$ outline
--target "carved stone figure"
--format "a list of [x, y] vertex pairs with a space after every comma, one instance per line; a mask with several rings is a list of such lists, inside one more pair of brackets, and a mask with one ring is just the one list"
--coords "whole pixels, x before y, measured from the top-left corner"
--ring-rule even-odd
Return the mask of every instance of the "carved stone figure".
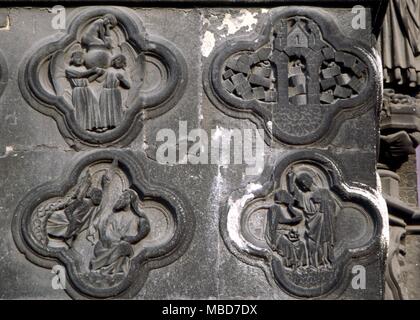
[[123, 105], [123, 99], [119, 88], [130, 89], [130, 82], [120, 70], [124, 69], [127, 65], [126, 59], [124, 55], [119, 55], [114, 57], [111, 63], [112, 69], [107, 70], [102, 90], [101, 90], [99, 99], [100, 121], [98, 128], [103, 130], [112, 129], [118, 126], [121, 122], [124, 114]]
[[89, 82], [93, 81], [103, 74], [103, 70], [95, 67], [88, 70], [84, 67], [83, 52], [77, 51], [72, 54], [70, 63], [71, 67], [66, 70], [66, 75], [72, 87], [72, 102], [74, 107], [77, 120], [85, 130], [96, 131], [100, 126], [100, 112], [97, 99], [89, 86]]
[[[123, 54], [119, 54], [112, 58], [112, 51], [115, 49], [112, 43], [111, 31], [117, 24], [117, 19], [113, 14], [108, 14], [91, 22], [80, 42], [81, 46], [86, 51], [76, 51], [71, 54], [71, 59], [69, 64], [75, 67], [66, 70], [66, 75], [72, 86], [72, 103], [76, 113], [76, 117], [84, 129], [95, 132], [103, 132], [114, 129], [122, 122], [124, 115], [125, 102], [119, 88], [130, 90], [130, 81], [119, 71], [127, 67], [127, 58]], [[95, 94], [95, 88], [90, 84], [95, 81], [99, 82], [99, 88], [102, 84], [102, 89]]]
[[295, 211], [301, 210], [305, 219], [305, 239], [308, 250], [309, 262], [310, 266], [318, 267], [321, 265], [330, 266], [333, 261], [334, 233], [334, 222], [336, 214], [336, 205], [328, 189], [321, 188], [314, 185], [313, 177], [307, 173], [301, 173], [296, 176], [292, 170], [288, 175], [290, 191], [296, 199], [297, 205], [297, 210], [292, 205], [291, 209]]
[[384, 68], [384, 80], [386, 84], [404, 85], [414, 88], [420, 86], [420, 27], [419, 23], [420, 19], [420, 1], [416, 0], [390, 0], [380, 36], [380, 46], [382, 54], [382, 61]]
[[401, 180], [399, 174], [401, 169], [415, 153], [420, 141], [420, 28], [420, 0], [390, 0], [379, 39], [378, 49], [380, 50], [382, 58], [384, 82], [385, 87], [380, 126], [381, 130], [378, 166], [383, 186], [383, 192], [387, 202], [390, 220], [390, 248], [388, 252], [385, 299], [408, 299], [407, 284], [404, 280], [404, 255], [399, 254], [404, 250], [401, 240], [406, 234], [411, 235], [419, 232], [419, 214], [415, 198], [414, 205], [403, 201], [400, 188]]
[[81, 41], [82, 45], [87, 48], [87, 51], [100, 48], [111, 49], [112, 47], [112, 40], [110, 30], [116, 26], [118, 22], [116, 18], [113, 14], [107, 14], [102, 17], [97, 19], [92, 23], [90, 25], [84, 35], [82, 36]]
[[101, 145], [125, 144], [135, 138], [142, 128], [143, 122], [138, 120], [156, 116], [167, 111], [180, 96], [186, 83], [185, 78], [186, 64], [178, 50], [168, 42], [151, 41], [155, 37], [146, 37], [146, 32], [140, 21], [127, 8], [92, 8], [81, 10], [74, 18], [69, 25], [67, 33], [57, 40], [42, 44], [27, 55], [23, 68], [28, 77], [20, 76], [21, 89], [31, 106], [55, 118], [62, 134], [66, 137], [73, 147], [79, 149]]
[[46, 228], [49, 236], [64, 239], [68, 245], [72, 245], [68, 240], [72, 240], [89, 227], [92, 219], [96, 214], [98, 207], [101, 203], [103, 193], [101, 189], [92, 186], [91, 176], [88, 172], [81, 180], [75, 189], [75, 192], [68, 197], [68, 201], [63, 203], [59, 203], [55, 206], [47, 208], [51, 213], [48, 218]]
[[[116, 297], [138, 291], [146, 280], [149, 260], [153, 260], [153, 268], [168, 264], [181, 254], [186, 247], [179, 248], [188, 240], [191, 233], [185, 231], [185, 227], [193, 228], [192, 216], [185, 216], [185, 203], [161, 185], [151, 185], [135, 160], [123, 153], [103, 151], [91, 154], [78, 163], [67, 178], [62, 181], [65, 187], [55, 184], [45, 185], [29, 193], [20, 206], [14, 222], [16, 240], [19, 247], [31, 261], [44, 261], [42, 265], [54, 264], [58, 263], [66, 267], [70, 283], [67, 292], [73, 297], [86, 296], [100, 298]], [[31, 255], [36, 251], [36, 256]]]
[[229, 46], [222, 45], [213, 56], [208, 75], [208, 93], [210, 98], [216, 94], [215, 105], [224, 110], [229, 109], [246, 118], [253, 117], [273, 140], [289, 144], [301, 145], [318, 141], [325, 135], [332, 123], [340, 123], [332, 118], [344, 116], [342, 111], [352, 109], [364, 110], [376, 102], [368, 92], [374, 92], [374, 78], [377, 72], [368, 53], [369, 49], [360, 50], [364, 45], [355, 45], [342, 36], [330, 30], [339, 30], [332, 20], [322, 18], [326, 23], [319, 23], [321, 14], [307, 9], [307, 15], [301, 17], [297, 10], [274, 10], [272, 17], [263, 28], [263, 32], [246, 47], [243, 40], [233, 41], [229, 39]]
[[308, 297], [333, 296], [335, 291], [339, 292], [350, 285], [345, 280], [352, 254], [357, 260], [362, 256], [368, 259], [376, 256], [379, 242], [378, 231], [381, 226], [381, 214], [378, 207], [356, 189], [349, 188], [342, 183], [341, 176], [335, 165], [323, 156], [307, 151], [300, 151], [292, 154], [278, 162], [272, 170], [271, 180], [265, 183], [259, 192], [248, 193], [236, 192], [230, 197], [227, 209], [222, 217], [222, 235], [229, 249], [247, 263], [261, 267], [269, 279], [273, 279], [276, 284], [290, 294], [299, 297]]
[[267, 239], [272, 248], [280, 254], [284, 258], [286, 267], [287, 266], [295, 269], [299, 267], [308, 266], [307, 249], [306, 245], [299, 234], [298, 225], [302, 220], [303, 216], [301, 212], [293, 210], [294, 198], [287, 192], [282, 190], [276, 193], [274, 197], [274, 203], [268, 211], [267, 222]]
[[[288, 174], [288, 191], [281, 191], [276, 194], [276, 203], [269, 211], [268, 224], [269, 236], [268, 238], [271, 243], [277, 243], [278, 248], [280, 243], [280, 255], [285, 256], [286, 266], [312, 267], [316, 269], [322, 266], [331, 267], [334, 259], [334, 222], [337, 212], [335, 201], [328, 190], [315, 185], [313, 177], [308, 172], [295, 173], [292, 169]], [[280, 231], [282, 235], [276, 235], [276, 225], [281, 224]], [[288, 231], [284, 234], [284, 230]]]
[[119, 273], [128, 273], [130, 259], [134, 254], [132, 246], [142, 240], [150, 232], [150, 224], [146, 215], [139, 209], [140, 201], [136, 192], [132, 190], [126, 190], [120, 196], [113, 208], [113, 214], [111, 215], [99, 225], [99, 241], [95, 244], [94, 257], [90, 263], [92, 270], [96, 270], [102, 273], [110, 274]]
[[405, 228], [400, 226], [390, 226], [390, 247], [388, 251], [388, 259], [386, 273], [385, 298], [387, 300], [402, 300], [408, 298], [407, 290], [401, 284], [401, 278], [403, 274], [402, 269], [404, 266], [404, 262], [406, 253], [405, 251], [404, 240], [406, 233]]

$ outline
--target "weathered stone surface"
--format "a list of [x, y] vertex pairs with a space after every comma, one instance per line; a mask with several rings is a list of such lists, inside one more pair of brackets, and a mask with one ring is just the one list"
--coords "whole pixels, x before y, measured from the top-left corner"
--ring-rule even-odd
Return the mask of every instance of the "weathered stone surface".
[[[301, 1], [309, 6], [288, 6], [286, 1], [275, 3], [284, 7], [264, 8], [274, 3], [266, 1], [259, 7], [230, 8], [227, 2], [219, 7], [143, 7], [109, 7], [104, 0], [99, 7], [66, 7], [68, 21], [66, 30], [55, 31], [50, 24], [53, 14], [43, 7], [16, 7], [8, 11], [10, 30], [0, 32], [1, 48], [9, 69], [0, 57], [1, 82], [7, 83], [1, 98], [1, 138], [0, 175], [3, 179], [0, 194], [0, 228], [4, 236], [0, 242], [0, 298], [120, 298], [153, 299], [198, 298], [282, 299], [308, 298], [383, 299], [387, 214], [379, 189], [376, 164], [381, 83], [371, 30], [378, 23], [370, 18], [380, 7], [367, 5], [368, 28], [355, 30], [351, 25], [353, 4], [368, 4], [364, 1], [351, 1], [321, 9], [317, 5], [321, 2]], [[230, 148], [231, 162], [210, 162], [210, 155], [203, 153], [207, 161], [192, 162], [194, 139], [186, 137], [192, 129], [202, 129], [211, 144], [221, 138], [251, 129], [260, 139], [239, 149], [242, 161], [233, 162], [239, 154]], [[172, 147], [179, 158], [176, 164], [160, 164], [159, 149], [165, 141], [161, 129], [172, 130], [178, 139]], [[64, 266], [67, 274], [66, 290], [53, 290], [54, 266]], [[366, 289], [352, 287], [354, 266], [366, 269]], [[261, 152], [263, 163], [245, 163], [246, 155]], [[255, 143], [262, 142], [262, 152]]]
[[389, 212], [390, 234], [390, 242], [387, 261], [385, 299], [410, 299], [418, 297], [419, 292], [417, 268], [418, 263], [414, 262], [419, 253], [414, 244], [418, 241], [420, 215], [418, 201], [418, 163], [419, 125], [420, 89], [419, 85], [420, 81], [419, 28], [417, 21], [420, 14], [420, 4], [416, 2], [391, 0], [388, 5], [377, 47], [381, 54], [383, 65], [384, 89], [384, 98], [380, 125], [381, 133], [379, 159], [378, 167], [383, 186], [382, 191], [386, 199]]

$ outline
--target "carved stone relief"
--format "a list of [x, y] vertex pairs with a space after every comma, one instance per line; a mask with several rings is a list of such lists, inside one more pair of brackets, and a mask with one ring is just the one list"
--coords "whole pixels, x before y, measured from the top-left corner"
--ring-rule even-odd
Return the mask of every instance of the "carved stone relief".
[[194, 224], [185, 203], [164, 186], [151, 183], [145, 173], [133, 157], [116, 151], [104, 151], [90, 154], [82, 159], [67, 175], [64, 182], [48, 183], [30, 192], [22, 201], [17, 210], [14, 221], [14, 236], [20, 250], [33, 262], [45, 267], [51, 267], [59, 262], [65, 266], [72, 287], [65, 290], [73, 297], [82, 296], [100, 298], [133, 296], [140, 290], [147, 277], [148, 270], [170, 263], [182, 253], [188, 243]]
[[385, 285], [385, 299], [390, 300], [402, 300], [408, 298], [407, 289], [400, 285], [403, 281], [404, 273], [403, 271], [405, 263], [405, 255], [406, 255], [404, 242], [405, 242], [406, 231], [404, 227], [393, 225], [395, 226], [390, 226], [390, 246], [388, 252], [387, 267], [385, 277], [386, 280]]
[[231, 251], [247, 263], [261, 267], [266, 273], [268, 278], [291, 295], [299, 297], [317, 297], [333, 294], [339, 295], [339, 288], [349, 286], [348, 271], [352, 257], [374, 257], [378, 249], [382, 220], [380, 210], [372, 200], [380, 196], [372, 191], [351, 187], [344, 184], [337, 168], [332, 162], [323, 156], [312, 152], [305, 151], [291, 154], [274, 167], [271, 181], [261, 186], [259, 190], [245, 193], [239, 192], [231, 195], [226, 209], [223, 214], [221, 229], [225, 241]]
[[383, 75], [385, 84], [399, 87], [405, 90], [407, 87], [416, 88], [419, 94], [420, 78], [420, 26], [418, 22], [420, 19], [420, 3], [416, 0], [390, 0], [388, 6], [378, 43], [378, 47], [382, 57]]
[[213, 55], [205, 81], [208, 94], [222, 111], [232, 116], [247, 118], [255, 122], [267, 132], [274, 140], [289, 144], [308, 144], [320, 140], [331, 130], [333, 123], [339, 123], [344, 115], [372, 107], [376, 102], [376, 95], [371, 93], [378, 91], [375, 82], [377, 74], [373, 56], [363, 44], [347, 40], [329, 14], [319, 9], [303, 8], [273, 9], [259, 36], [252, 40], [238, 39], [221, 46]]
[[8, 82], [8, 69], [6, 61], [1, 51], [0, 52], [0, 98]]
[[115, 8], [102, 8], [98, 9], [88, 9], [75, 13], [64, 37], [47, 39], [31, 51], [21, 69], [20, 76], [20, 85], [24, 95], [31, 106], [55, 119], [61, 132], [67, 139], [69, 143], [77, 148], [93, 146], [125, 145], [135, 138], [147, 118], [154, 117], [168, 111], [182, 94], [186, 83], [186, 64], [180, 52], [174, 45], [163, 39], [149, 35], [135, 14], [127, 9]]
[[[46, 276], [55, 265], [65, 266], [67, 279], [66, 292], [73, 298], [112, 298], [213, 297], [221, 294], [229, 297], [274, 298], [348, 298], [343, 290], [351, 290], [351, 267], [355, 264], [371, 265], [370, 274], [380, 268], [383, 250], [381, 198], [367, 186], [346, 184], [341, 172], [356, 179], [366, 172], [354, 174], [346, 172], [367, 165], [366, 173], [374, 177], [375, 148], [370, 143], [378, 134], [371, 129], [366, 144], [347, 144], [348, 128], [342, 128], [335, 143], [328, 144], [344, 121], [366, 112], [363, 125], [370, 119], [375, 124], [374, 111], [380, 90], [376, 59], [368, 46], [344, 36], [335, 17], [336, 9], [285, 7], [269, 10], [260, 33], [254, 37], [227, 39], [226, 33], [215, 33], [215, 42], [225, 35], [227, 41], [213, 52], [205, 69], [203, 84], [212, 103], [200, 99], [201, 83], [191, 87], [186, 94], [193, 101], [188, 108], [173, 111], [191, 126], [197, 123], [205, 129], [212, 123], [218, 129], [225, 124], [236, 126], [225, 115], [250, 120], [265, 130], [273, 146], [264, 157], [276, 160], [250, 188], [241, 190], [240, 184], [248, 179], [242, 170], [245, 166], [176, 166], [160, 171], [152, 156], [130, 151], [130, 144], [139, 134], [146, 120], [164, 115], [179, 101], [187, 83], [187, 68], [182, 53], [171, 42], [145, 32], [152, 30], [175, 30], [164, 35], [178, 44], [191, 66], [191, 79], [197, 80], [205, 53], [181, 47], [188, 41], [205, 44], [201, 32], [188, 33], [192, 40], [178, 30], [203, 30], [205, 17], [214, 15], [213, 28], [223, 27], [223, 15], [233, 12], [227, 3], [226, 8], [196, 8], [192, 9], [150, 8], [150, 16], [142, 22], [137, 13], [142, 8], [95, 7], [70, 10], [67, 29], [43, 40], [27, 53], [19, 69], [19, 89], [32, 108], [52, 118], [68, 144], [79, 152], [75, 155], [49, 144], [32, 146], [32, 139], [26, 140], [16, 154], [24, 153], [27, 160], [33, 151], [38, 164], [55, 157], [73, 163], [56, 180], [39, 186], [12, 203], [14, 242], [28, 260], [14, 275], [27, 269]], [[383, 292], [382, 269], [368, 294], [364, 292], [359, 295], [379, 297]], [[10, 194], [26, 185], [26, 171], [22, 169]], [[181, 259], [194, 235], [194, 210], [200, 226], [191, 250]], [[327, 144], [338, 165], [311, 147], [323, 150]], [[59, 291], [50, 293], [49, 281], [38, 297], [61, 295]], [[216, 215], [228, 190], [234, 190], [225, 208]], [[247, 12], [264, 19], [265, 9], [254, 7]], [[355, 165], [347, 160], [361, 150], [364, 156]], [[230, 252], [217, 249], [219, 232]], [[163, 24], [171, 18], [188, 15], [188, 19], [176, 21], [168, 27]], [[155, 123], [166, 127], [171, 120], [164, 116]], [[25, 119], [24, 126], [39, 118], [31, 115]], [[182, 194], [195, 187], [187, 202]], [[363, 127], [351, 139], [357, 139], [366, 131]], [[371, 34], [367, 31], [359, 33], [367, 40]], [[297, 152], [291, 149], [299, 145], [306, 150]], [[251, 272], [241, 261], [256, 267]], [[222, 111], [214, 115], [213, 103]], [[20, 159], [15, 168], [27, 164]], [[14, 254], [17, 261], [22, 262], [22, 255]], [[50, 270], [40, 270], [29, 262]], [[30, 284], [38, 284], [37, 279], [30, 279]], [[358, 120], [347, 125], [359, 124]]]
[[416, 158], [415, 155], [410, 155], [408, 161], [402, 165], [400, 169], [397, 172], [401, 179], [399, 187], [401, 200], [413, 208], [417, 208], [418, 206], [417, 178]]

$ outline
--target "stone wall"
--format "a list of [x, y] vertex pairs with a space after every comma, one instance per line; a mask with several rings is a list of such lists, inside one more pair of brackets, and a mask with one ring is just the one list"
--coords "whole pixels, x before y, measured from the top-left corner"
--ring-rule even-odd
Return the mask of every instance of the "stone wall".
[[[217, 5], [208, 0], [205, 6], [182, 4], [147, 6], [140, 1], [118, 7], [107, 6], [105, 1], [90, 7], [65, 7], [66, 26], [58, 31], [60, 12], [44, 6], [1, 8], [7, 22], [0, 30], [1, 101], [0, 172], [2, 179], [0, 194], [0, 297], [10, 299], [124, 298], [147, 299], [303, 299], [383, 299], [385, 262], [388, 242], [388, 215], [376, 171], [382, 86], [380, 63], [374, 48], [382, 1], [303, 1], [295, 7], [286, 1], [233, 5], [228, 1]], [[354, 27], [355, 5], [365, 5], [365, 28]]]

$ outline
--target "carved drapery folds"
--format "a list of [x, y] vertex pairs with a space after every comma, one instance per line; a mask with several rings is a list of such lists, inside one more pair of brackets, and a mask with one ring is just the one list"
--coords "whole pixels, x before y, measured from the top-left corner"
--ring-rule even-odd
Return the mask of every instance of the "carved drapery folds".
[[401, 86], [406, 89], [408, 87], [414, 88], [420, 86], [420, 26], [418, 22], [420, 21], [420, 1], [416, 0], [390, 0], [379, 40], [379, 44], [382, 55], [383, 68], [384, 72], [384, 82], [388, 84]]
[[136, 15], [127, 9], [116, 8], [85, 9], [74, 15], [65, 35], [59, 38], [55, 37], [48, 39], [31, 51], [22, 67], [20, 74], [20, 86], [29, 104], [36, 109], [54, 118], [62, 134], [67, 138], [68, 142], [78, 148], [89, 146], [125, 145], [135, 138], [146, 119], [157, 116], [167, 111], [182, 94], [186, 81], [186, 66], [182, 55], [174, 45], [163, 39], [149, 35]]
[[205, 82], [209, 95], [220, 109], [232, 116], [248, 118], [255, 122], [277, 141], [289, 144], [308, 144], [320, 140], [332, 129], [333, 123], [340, 123], [354, 111], [371, 107], [376, 103], [376, 86], [377, 72], [373, 57], [363, 44], [347, 40], [329, 14], [319, 9], [304, 8], [272, 9], [269, 20], [263, 28], [261, 34], [252, 40], [238, 39], [221, 46], [213, 56]]
[[300, 151], [285, 157], [274, 167], [270, 183], [261, 184], [260, 190], [243, 191], [232, 194], [222, 217], [221, 224], [222, 235], [229, 249], [241, 259], [247, 263], [261, 267], [269, 279], [273, 279], [276, 284], [290, 294], [299, 297], [319, 297], [334, 294], [337, 298], [340, 294], [340, 288], [348, 287], [351, 262], [352, 257], [374, 258], [381, 243], [380, 235], [382, 226], [381, 212], [377, 204], [381, 202], [380, 196], [373, 191], [348, 186], [342, 181], [342, 177], [336, 166], [330, 160], [319, 154], [307, 151]]
[[16, 212], [13, 229], [16, 242], [20, 250], [34, 263], [49, 268], [59, 263], [65, 266], [70, 284], [65, 290], [73, 297], [91, 297], [96, 298], [123, 297], [132, 297], [140, 290], [146, 280], [149, 270], [171, 263], [184, 251], [192, 233], [186, 230], [193, 230], [194, 223], [184, 200], [164, 186], [150, 181], [145, 172], [133, 156], [117, 151], [92, 152], [80, 160], [65, 176], [64, 180], [45, 184], [31, 191], [21, 202]]

